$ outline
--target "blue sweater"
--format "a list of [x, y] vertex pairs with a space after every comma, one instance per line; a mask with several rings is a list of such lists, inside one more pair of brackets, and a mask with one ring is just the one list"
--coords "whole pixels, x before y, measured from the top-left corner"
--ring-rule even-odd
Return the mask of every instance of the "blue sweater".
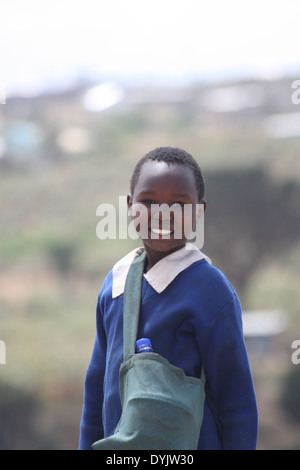
[[[144, 277], [142, 289], [142, 303], [139, 326], [138, 337], [149, 337], [155, 351], [168, 359], [170, 363], [183, 369], [187, 375], [200, 377], [202, 361], [206, 372], [206, 397], [203, 422], [199, 442], [198, 449], [255, 449], [257, 437], [257, 411], [254, 390], [243, 335], [240, 303], [234, 290], [223, 274], [204, 259], [200, 259], [183, 270], [159, 294]], [[121, 415], [118, 380], [119, 368], [123, 358], [123, 328], [122, 324], [123, 302], [123, 294], [112, 298], [113, 271], [109, 271], [98, 297], [96, 317], [97, 330], [93, 352], [86, 374], [84, 399], [80, 432], [79, 449], [90, 449], [94, 442], [113, 433]]]

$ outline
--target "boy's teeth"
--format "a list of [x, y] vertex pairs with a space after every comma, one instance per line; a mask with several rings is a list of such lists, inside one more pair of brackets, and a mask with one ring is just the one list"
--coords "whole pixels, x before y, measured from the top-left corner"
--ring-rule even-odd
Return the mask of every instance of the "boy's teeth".
[[158, 229], [152, 228], [151, 231], [156, 234], [161, 235], [167, 235], [172, 233], [172, 231], [171, 230], [163, 229]]

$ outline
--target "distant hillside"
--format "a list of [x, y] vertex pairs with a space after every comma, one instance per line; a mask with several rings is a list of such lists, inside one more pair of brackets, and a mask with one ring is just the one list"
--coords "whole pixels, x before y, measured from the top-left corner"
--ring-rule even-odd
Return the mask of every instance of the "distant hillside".
[[292, 85], [297, 77], [272, 81], [249, 81], [208, 85], [195, 84], [184, 88], [169, 87], [161, 88], [126, 88], [119, 84], [82, 85], [67, 92], [29, 98], [9, 98], [6, 104], [0, 107], [1, 136], [0, 161], [2, 167], [47, 166], [67, 158], [96, 158], [101, 162], [111, 158], [115, 161], [126, 160], [131, 167], [139, 157], [155, 146], [168, 144], [184, 147], [195, 155], [204, 168], [262, 165], [275, 175], [293, 177], [300, 175], [298, 152], [300, 133], [300, 106], [291, 102], [294, 91]]
[[[162, 145], [180, 146], [191, 152], [199, 162], [205, 174], [207, 207], [203, 250], [228, 277], [238, 292], [244, 309], [283, 309], [287, 314], [291, 328], [281, 340], [286, 352], [299, 329], [300, 295], [299, 291], [300, 273], [300, 211], [299, 106], [292, 103], [292, 78], [276, 81], [253, 81], [210, 85], [196, 84], [187, 88], [167, 88], [125, 89], [119, 84], [105, 84], [93, 91], [94, 84], [81, 86], [67, 92], [30, 98], [10, 97], [5, 105], [0, 105], [0, 339], [6, 343], [7, 365], [1, 365], [1, 388], [0, 414], [10, 418], [0, 432], [0, 448], [77, 448], [84, 376], [94, 342], [96, 299], [104, 278], [114, 262], [141, 242], [130, 240], [99, 240], [96, 235], [97, 207], [102, 203], [113, 203], [118, 210], [119, 195], [127, 195], [132, 170], [139, 158], [152, 148]], [[269, 436], [269, 409], [263, 405], [270, 397], [268, 385], [258, 376], [258, 392], [260, 396], [261, 446]], [[274, 364], [270, 369], [270, 356], [266, 361], [254, 361], [254, 372], [264, 374], [271, 369], [283, 375], [287, 368], [274, 355]], [[281, 448], [281, 435], [273, 443], [274, 448]], [[274, 395], [274, 377], [271, 376], [271, 401]], [[19, 429], [12, 440], [7, 430]], [[275, 419], [277, 430], [282, 428]]]

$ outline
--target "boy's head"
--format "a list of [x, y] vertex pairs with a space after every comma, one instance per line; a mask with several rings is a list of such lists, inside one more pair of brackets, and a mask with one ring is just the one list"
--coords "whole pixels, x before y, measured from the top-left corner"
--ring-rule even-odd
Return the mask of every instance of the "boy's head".
[[160, 147], [146, 154], [136, 165], [131, 180], [131, 192], [128, 196], [128, 207], [136, 229], [146, 248], [148, 258], [157, 259], [183, 247], [195, 229], [201, 207], [205, 210], [204, 191], [204, 179], [200, 168], [192, 156], [185, 151], [178, 148], [168, 147]]
[[195, 183], [198, 196], [198, 201], [199, 203], [203, 201], [205, 193], [205, 184], [203, 175], [201, 169], [195, 159], [189, 153], [182, 149], [175, 147], [159, 147], [144, 155], [139, 161], [136, 166], [132, 175], [130, 183], [130, 187], [131, 195], [133, 195], [135, 187], [137, 183], [141, 170], [142, 166], [147, 162], [152, 161], [163, 162], [169, 165], [174, 164], [183, 165], [189, 167], [193, 173], [195, 179]]

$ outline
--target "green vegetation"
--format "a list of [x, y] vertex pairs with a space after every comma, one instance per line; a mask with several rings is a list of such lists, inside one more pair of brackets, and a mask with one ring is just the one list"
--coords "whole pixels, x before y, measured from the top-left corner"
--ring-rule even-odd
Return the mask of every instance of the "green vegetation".
[[[180, 146], [193, 153], [200, 163], [206, 176], [208, 207], [205, 222], [205, 241], [203, 250], [228, 276], [237, 290], [245, 309], [283, 309], [289, 315], [289, 327], [280, 340], [287, 358], [291, 342], [298, 336], [300, 301], [300, 255], [299, 236], [300, 216], [299, 149], [299, 138], [274, 140], [263, 133], [263, 122], [270, 113], [280, 112], [273, 103], [259, 109], [246, 109], [236, 112], [218, 113], [207, 110], [200, 104], [206, 89], [199, 86], [192, 90], [190, 99], [182, 103], [176, 102], [128, 105], [124, 104], [98, 114], [87, 113], [79, 104], [80, 94], [44, 97], [34, 100], [13, 100], [0, 109], [4, 137], [16, 120], [33, 121], [43, 130], [44, 140], [40, 148], [33, 153], [27, 150], [17, 154], [9, 146], [0, 163], [0, 339], [6, 343], [7, 365], [0, 365], [0, 416], [1, 423], [0, 448], [76, 448], [81, 409], [84, 377], [94, 340], [96, 299], [104, 277], [116, 260], [140, 243], [128, 240], [99, 240], [96, 235], [96, 208], [101, 203], [118, 203], [118, 196], [127, 194], [132, 170], [137, 160], [150, 149], [160, 145]], [[58, 145], [58, 134], [69, 125], [83, 128], [90, 133], [90, 145], [76, 154]], [[283, 379], [290, 363], [288, 358], [283, 367], [272, 376]], [[258, 385], [264, 372], [253, 364], [254, 372]], [[290, 86], [289, 80], [279, 83], [283, 91]], [[269, 91], [272, 84], [266, 84], [266, 104]]]

